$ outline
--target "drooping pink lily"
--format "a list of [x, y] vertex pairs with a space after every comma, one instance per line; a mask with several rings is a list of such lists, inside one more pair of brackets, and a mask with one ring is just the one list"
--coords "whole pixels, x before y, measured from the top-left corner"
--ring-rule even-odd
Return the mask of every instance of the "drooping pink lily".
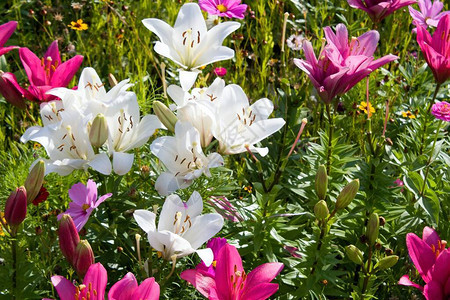
[[29, 93], [19, 85], [16, 78], [14, 74], [7, 72], [2, 72], [0, 69], [0, 92], [5, 99], [7, 101], [13, 105], [21, 109], [26, 109], [25, 97]]
[[351, 88], [377, 68], [398, 58], [397, 56], [391, 55], [387, 55], [375, 61], [373, 55], [376, 49], [379, 38], [378, 32], [374, 30], [367, 32], [359, 37], [349, 41], [347, 28], [342, 24], [338, 24], [336, 28], [335, 34], [330, 27], [324, 28], [327, 44], [317, 60], [311, 44], [308, 40], [303, 43], [303, 48], [306, 59], [294, 59], [295, 64], [308, 75], [322, 100], [327, 104], [331, 103], [336, 96], [346, 93]]
[[18, 46], [11, 46], [3, 47], [4, 45], [11, 36], [15, 30], [17, 26], [17, 22], [15, 21], [11, 21], [4, 24], [0, 25], [0, 56], [14, 49], [19, 48]]
[[442, 300], [447, 299], [450, 295], [450, 249], [446, 249], [446, 241], [441, 240], [438, 234], [431, 227], [424, 227], [423, 232], [422, 239], [413, 233], [409, 233], [406, 238], [406, 243], [410, 257], [426, 285], [423, 287], [411, 281], [408, 275], [403, 275], [399, 281], [399, 285], [412, 286], [421, 290], [427, 300]]
[[270, 283], [281, 271], [284, 266], [282, 263], [266, 263], [259, 266], [247, 274], [244, 270], [242, 264], [242, 260], [236, 248], [226, 243], [220, 250], [217, 257], [215, 275], [199, 270], [185, 270], [180, 274], [181, 278], [189, 282], [203, 295], [211, 300], [226, 300], [230, 299], [241, 300], [266, 299], [275, 293], [278, 289], [278, 284]]
[[26, 73], [30, 82], [29, 93], [29, 100], [38, 101], [48, 101], [58, 99], [54, 96], [45, 94], [49, 90], [58, 87], [65, 87], [68, 85], [79, 68], [83, 60], [83, 56], [77, 55], [63, 63], [62, 64], [58, 47], [58, 42], [55, 40], [48, 48], [42, 59], [40, 59], [32, 52], [27, 48], [19, 48], [19, 54]]
[[416, 0], [347, 0], [348, 4], [353, 8], [360, 9], [368, 13], [369, 17], [371, 18], [374, 23], [378, 23], [387, 16], [391, 14], [402, 7], [410, 5], [416, 3]]
[[[52, 276], [51, 280], [61, 300], [76, 300], [81, 299], [100, 300], [104, 300], [106, 286], [107, 284], [107, 272], [101, 263], [97, 263], [90, 266], [84, 278], [82, 285], [76, 286], [71, 282], [62, 276]], [[123, 278], [112, 286], [108, 294], [108, 300], [139, 300], [143, 299], [148, 300], [155, 300], [159, 299], [160, 292], [160, 288], [153, 277], [145, 280], [138, 286], [136, 279], [132, 273], [127, 273]], [[43, 299], [47, 300], [51, 299]]]
[[424, 55], [428, 65], [431, 69], [437, 83], [441, 84], [450, 78], [450, 13], [441, 18], [433, 35], [433, 37], [423, 26], [417, 26], [417, 41]]

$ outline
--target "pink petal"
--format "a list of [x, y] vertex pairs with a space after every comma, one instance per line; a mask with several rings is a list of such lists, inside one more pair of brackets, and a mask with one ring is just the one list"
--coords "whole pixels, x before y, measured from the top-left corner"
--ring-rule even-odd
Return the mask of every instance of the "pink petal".
[[[107, 272], [101, 263], [95, 263], [90, 266], [84, 278], [83, 283], [87, 288], [82, 291], [80, 298], [85, 297], [89, 286], [92, 285], [92, 290], [90, 291], [91, 297], [92, 300], [104, 299], [105, 291], [107, 283]], [[96, 297], [92, 297], [92, 296], [96, 294]]]
[[438, 248], [438, 241], [440, 241], [440, 237], [439, 236], [435, 230], [427, 226], [423, 228], [422, 240], [426, 243], [431, 247], [431, 245], [434, 245], [437, 250]]
[[282, 263], [278, 263], [274, 262], [275, 263], [266, 263], [259, 266], [253, 270], [249, 273], [245, 284], [254, 285], [261, 283], [268, 283], [270, 282], [280, 273], [284, 266]]
[[107, 199], [111, 197], [112, 195], [112, 193], [108, 193], [102, 196], [96, 201], [94, 207], [92, 208], [96, 208], [103, 202]]
[[130, 272], [129, 272], [119, 281], [112, 286], [108, 294], [108, 299], [111, 300], [125, 300], [130, 299], [134, 292], [138, 286], [137, 282], [134, 275]]
[[65, 277], [61, 276], [52, 276], [51, 279], [53, 285], [57, 291], [59, 296], [61, 300], [74, 300], [75, 298], [76, 289], [74, 285], [68, 280]]
[[408, 275], [403, 275], [400, 279], [398, 283], [399, 285], [410, 286], [414, 287], [422, 291], [423, 291], [423, 287], [415, 283], [410, 280]]
[[91, 204], [95, 203], [95, 202], [97, 199], [97, 185], [93, 180], [89, 179], [86, 185], [88, 203]]
[[383, 57], [373, 61], [369, 66], [369, 68], [373, 71], [384, 65], [393, 61], [400, 58], [394, 55], [390, 54], [389, 55], [383, 56]]
[[199, 272], [197, 270], [193, 269], [183, 271], [180, 275], [182, 279], [187, 281], [193, 285], [201, 294], [207, 298], [210, 297], [211, 291], [212, 290], [216, 290], [216, 284], [215, 280], [211, 276], [211, 275]]
[[445, 300], [444, 297], [443, 292], [443, 288], [439, 283], [434, 281], [430, 281], [429, 283], [425, 285], [424, 289], [423, 294], [427, 300]]
[[0, 56], [1, 56], [10, 51], [14, 49], [21, 48], [17, 46], [9, 46], [7, 47], [0, 47]]
[[263, 283], [250, 287], [249, 289], [245, 289], [242, 293], [240, 298], [238, 299], [245, 300], [263, 300], [267, 299], [272, 295], [278, 291], [279, 285], [274, 283]]
[[357, 39], [358, 41], [354, 46], [351, 53], [353, 55], [360, 55], [373, 56], [374, 53], [377, 47], [377, 46], [379, 39], [379, 34], [376, 30], [372, 30], [363, 34], [359, 37]]
[[439, 282], [442, 286], [445, 286], [447, 281], [450, 277], [450, 248], [445, 250], [438, 256], [431, 272], [431, 276], [433, 281]]
[[17, 26], [17, 21], [11, 21], [4, 24], [0, 25], [0, 48], [3, 47], [3, 46], [11, 36], [15, 30]]
[[68, 60], [62, 64], [58, 66], [52, 76], [51, 80], [51, 84], [55, 87], [66, 87], [70, 82], [80, 67], [83, 61], [83, 56], [77, 54], [76, 56]]
[[14, 74], [6, 72], [7, 73], [0, 72], [0, 92], [7, 101], [13, 105], [21, 109], [25, 109], [26, 107], [25, 98], [24, 98], [27, 93], [18, 83], [16, 78]]
[[140, 299], [147, 300], [158, 300], [160, 295], [160, 287], [158, 283], [156, 283], [154, 278], [152, 277], [153, 278], [148, 278], [142, 282], [136, 290], [135, 290], [131, 299], [140, 300]]
[[48, 58], [46, 57], [51, 57], [52, 61], [52, 65], [53, 64], [57, 61], [59, 66], [61, 63], [60, 55], [58, 47], [58, 42], [59, 41], [55, 40], [50, 45], [44, 55], [44, 59]]
[[432, 41], [432, 47], [439, 53], [448, 58], [450, 55], [450, 40], [448, 37], [450, 33], [450, 15], [445, 15], [445, 16], [441, 18], [439, 22], [436, 30], [433, 34]]
[[412, 233], [408, 233], [406, 238], [406, 242], [410, 257], [419, 273], [422, 277], [425, 282], [430, 282], [431, 278], [428, 273], [434, 265], [435, 261], [435, 255], [431, 248], [423, 241], [416, 235]]
[[32, 52], [27, 48], [19, 48], [19, 55], [31, 85], [40, 86], [46, 85], [46, 75], [43, 67], [41, 64], [41, 60]]
[[75, 203], [77, 203], [80, 207], [84, 204], [88, 202], [87, 200], [89, 195], [89, 191], [87, 186], [80, 182], [78, 183], [73, 185], [68, 191], [70, 199]]
[[237, 277], [235, 271], [243, 272], [242, 260], [236, 248], [226, 243], [219, 252], [217, 259], [215, 280], [216, 282], [217, 293], [220, 298], [228, 299], [232, 296], [233, 282], [231, 282], [231, 278]]

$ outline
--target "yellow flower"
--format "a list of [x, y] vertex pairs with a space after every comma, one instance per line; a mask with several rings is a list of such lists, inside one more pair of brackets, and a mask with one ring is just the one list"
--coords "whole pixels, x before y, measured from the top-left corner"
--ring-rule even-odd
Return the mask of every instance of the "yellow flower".
[[[0, 222], [0, 236], [4, 236], [5, 234], [3, 230], [3, 227]], [[4, 217], [4, 213], [2, 212], [0, 212], [0, 218], [2, 218], [4, 224], [6, 224], [6, 219]]]
[[82, 19], [78, 19], [76, 22], [72, 21], [71, 20], [71, 24], [67, 26], [72, 29], [81, 31], [83, 30], [87, 30], [88, 28], [88, 26], [85, 22], [84, 24]]
[[375, 110], [371, 104], [369, 102], [369, 114], [367, 109], [367, 103], [364, 101], [362, 101], [359, 106], [359, 109], [363, 111], [367, 114], [368, 112], [369, 116], [370, 118], [372, 115], [375, 111]]
[[252, 187], [250, 186], [247, 187], [246, 185], [244, 188], [244, 190], [251, 194], [252, 192]]
[[415, 115], [408, 110], [407, 112], [402, 112], [402, 116], [405, 118], [407, 118], [407, 117], [411, 119], [415, 119], [416, 117]]

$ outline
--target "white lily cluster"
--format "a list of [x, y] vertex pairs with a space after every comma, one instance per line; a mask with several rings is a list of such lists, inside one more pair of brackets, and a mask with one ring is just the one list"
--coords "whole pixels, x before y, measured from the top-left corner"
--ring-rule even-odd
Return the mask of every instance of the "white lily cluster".
[[[131, 169], [134, 159], [134, 154], [126, 152], [145, 144], [157, 128], [163, 128], [161, 123], [155, 115], [146, 115], [141, 120], [136, 94], [127, 90], [133, 85], [127, 80], [122, 80], [107, 93], [103, 84], [95, 70], [91, 68], [85, 68], [82, 73], [76, 90], [61, 88], [52, 89], [48, 93], [59, 97], [62, 101], [56, 100], [41, 104], [41, 117], [44, 127], [35, 126], [27, 129], [21, 139], [24, 142], [31, 140], [40, 143], [45, 149], [49, 157], [46, 161], [47, 166], [46, 173], [56, 172], [61, 175], [67, 175], [76, 169], [86, 169], [90, 167], [103, 174], [110, 174], [113, 169], [116, 174], [124, 175]], [[104, 126], [93, 124], [96, 117], [104, 121]], [[101, 152], [104, 143], [106, 144], [107, 152]], [[97, 142], [92, 145], [93, 135]], [[112, 156], [112, 166], [110, 158]]]
[[203, 202], [199, 193], [194, 191], [186, 203], [181, 200], [177, 195], [171, 195], [167, 197], [162, 208], [159, 218], [158, 226], [155, 225], [156, 217], [155, 213], [145, 210], [135, 210], [134, 217], [139, 226], [147, 233], [150, 245], [159, 252], [162, 257], [169, 260], [186, 256], [196, 252], [208, 267], [213, 261], [213, 251], [209, 248], [197, 250], [197, 249], [222, 229], [224, 222], [223, 216], [215, 213], [201, 215], [203, 208]]

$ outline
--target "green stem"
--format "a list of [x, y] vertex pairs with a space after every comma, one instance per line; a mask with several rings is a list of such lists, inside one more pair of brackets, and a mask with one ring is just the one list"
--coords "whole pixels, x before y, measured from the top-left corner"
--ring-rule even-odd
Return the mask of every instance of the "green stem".
[[326, 235], [327, 221], [323, 220], [324, 221], [319, 221], [319, 225], [321, 226], [321, 230], [316, 250], [316, 257], [314, 262], [311, 268], [311, 270], [310, 274], [313, 275], [315, 272], [318, 262], [317, 255], [320, 255], [320, 252], [323, 245], [323, 239], [325, 236]]
[[430, 155], [426, 165], [426, 169], [424, 179], [423, 185], [421, 190], [420, 195], [423, 196], [424, 194], [425, 188], [427, 184], [427, 178], [429, 171], [430, 166], [437, 139], [439, 134], [442, 122], [443, 121], [439, 121], [439, 124], [435, 134], [433, 143]]
[[16, 295], [17, 295], [16, 291], [17, 287], [17, 241], [15, 237], [12, 237], [11, 243], [12, 259], [12, 266], [13, 270], [12, 277], [12, 289], [13, 299], [16, 299]]
[[438, 83], [435, 88], [435, 89], [432, 100], [433, 101], [429, 102], [427, 110], [424, 117], [424, 123], [421, 140], [419, 152], [419, 154], [423, 154], [424, 146], [425, 142], [425, 138], [427, 127], [428, 116], [432, 106], [437, 96], [437, 94], [441, 85], [441, 84]]
[[361, 291], [361, 295], [362, 297], [365, 293], [366, 292], [369, 281], [369, 279], [371, 275], [371, 263], [373, 251], [372, 250], [372, 246], [370, 246], [369, 249], [368, 259], [366, 272], [363, 284], [363, 286]]
[[326, 109], [328, 120], [328, 131], [329, 129], [328, 136], [328, 140], [327, 159], [327, 163], [326, 167], [328, 176], [330, 176], [331, 172], [331, 156], [332, 152], [333, 128], [334, 127], [333, 116], [332, 116], [330, 104], [326, 104]]

